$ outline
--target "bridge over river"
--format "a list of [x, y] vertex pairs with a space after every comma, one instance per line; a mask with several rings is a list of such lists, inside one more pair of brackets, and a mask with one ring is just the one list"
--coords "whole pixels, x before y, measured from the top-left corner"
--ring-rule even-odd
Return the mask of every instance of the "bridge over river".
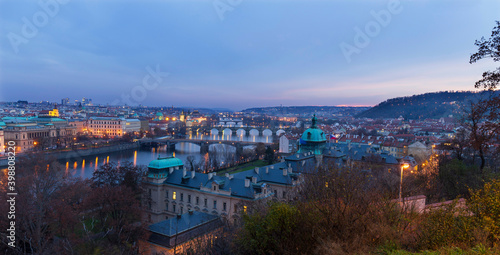
[[[209, 140], [193, 139], [171, 138], [158, 138], [154, 139], [143, 139], [139, 140], [142, 146], [151, 146], [166, 145], [170, 151], [175, 151], [175, 145], [178, 143], [189, 143], [194, 144], [200, 146], [200, 153], [204, 154], [208, 152], [210, 145], [217, 144], [222, 144], [231, 146], [235, 147], [237, 151], [243, 149], [243, 147], [248, 146], [255, 145], [261, 142], [247, 141], [220, 140]], [[262, 142], [267, 147], [273, 144], [271, 143]]]

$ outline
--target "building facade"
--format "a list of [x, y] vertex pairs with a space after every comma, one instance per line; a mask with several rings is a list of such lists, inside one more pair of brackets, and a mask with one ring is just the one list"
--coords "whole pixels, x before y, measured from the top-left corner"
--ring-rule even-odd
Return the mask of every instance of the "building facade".
[[123, 128], [125, 120], [120, 118], [114, 117], [92, 117], [88, 119], [87, 126], [88, 133], [93, 136], [102, 137], [106, 135], [112, 138], [118, 136], [122, 136], [124, 131]]
[[148, 173], [144, 180], [147, 189], [146, 196], [143, 200], [146, 204], [148, 221], [155, 223], [186, 212], [190, 210], [199, 211], [232, 219], [242, 211], [246, 211], [248, 204], [259, 200], [275, 198], [280, 199], [286, 199], [293, 194], [292, 190], [301, 180], [299, 174], [293, 173], [291, 166], [289, 167], [283, 162], [273, 165], [250, 170], [233, 175], [218, 176], [214, 173], [203, 174], [192, 171], [186, 171], [181, 160], [171, 157], [154, 159], [148, 166]]

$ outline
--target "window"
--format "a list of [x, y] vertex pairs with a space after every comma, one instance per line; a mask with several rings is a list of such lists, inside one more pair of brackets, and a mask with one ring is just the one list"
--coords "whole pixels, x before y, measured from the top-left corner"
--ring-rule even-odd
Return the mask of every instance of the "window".
[[238, 212], [237, 211], [237, 205], [234, 205], [234, 213]]
[[188, 195], [188, 203], [191, 203], [191, 195]]
[[223, 210], [226, 211], [227, 205], [225, 201], [223, 204]]
[[176, 205], [174, 203], [173, 207], [173, 211], [175, 214], [176, 209]]
[[245, 214], [247, 211], [247, 206], [243, 206], [243, 210]]
[[274, 190], [274, 196], [277, 197], [277, 190]]
[[200, 204], [199, 203], [199, 197], [196, 197], [196, 205]]
[[153, 197], [152, 196], [152, 191], [153, 190], [149, 189], [149, 198]]
[[[174, 190], [172, 198], [174, 200], [176, 200], [176, 193]], [[174, 206], [174, 208], [175, 208], [175, 207]], [[175, 212], [175, 209], [174, 210]]]
[[180, 214], [183, 214], [183, 207], [181, 205], [180, 210]]
[[286, 196], [286, 192], [284, 190], [283, 192], [283, 198], [287, 197]]
[[213, 208], [216, 209], [217, 209], [217, 202], [215, 199], [213, 203]]
[[169, 194], [168, 190], [166, 190], [165, 195], [166, 199], [170, 198], [169, 197], [168, 194], [169, 196], [168, 192]]
[[216, 191], [216, 185], [214, 185], [213, 188], [214, 191]]
[[180, 196], [180, 201], [183, 201], [183, 193], [181, 193]]
[[207, 207], [207, 199], [205, 197], [204, 202], [204, 206]]
[[165, 210], [168, 211], [168, 201], [166, 204]]

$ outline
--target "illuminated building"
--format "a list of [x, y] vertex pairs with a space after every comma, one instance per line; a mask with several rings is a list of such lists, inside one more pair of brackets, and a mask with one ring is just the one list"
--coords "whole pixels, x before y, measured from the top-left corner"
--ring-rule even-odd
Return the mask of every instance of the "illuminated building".
[[64, 146], [76, 135], [76, 128], [68, 125], [66, 120], [58, 118], [44, 117], [23, 118], [21, 117], [6, 117], [2, 119], [6, 125], [4, 129], [4, 139], [8, 141], [14, 141], [16, 144], [17, 152], [24, 152], [32, 149], [36, 146], [40, 146], [41, 149], [52, 147], [57, 144]]
[[2, 127], [0, 127], [0, 155], [3, 155], [5, 151], [5, 147], [3, 146], [5, 146], [4, 141], [5, 141], [4, 136], [4, 132]]
[[106, 135], [112, 138], [117, 136], [121, 136], [128, 133], [140, 132], [141, 126], [140, 120], [136, 119], [127, 119], [115, 117], [91, 117], [88, 121], [87, 126], [87, 130], [90, 135], [102, 137], [102, 136]]
[[156, 223], [191, 210], [221, 216], [234, 220], [247, 204], [262, 199], [273, 199], [285, 200], [293, 194], [292, 190], [301, 180], [300, 175], [292, 172], [292, 166], [286, 162], [282, 162], [268, 166], [254, 169], [231, 175], [218, 176], [214, 173], [203, 174], [192, 171], [185, 171], [182, 160], [172, 157], [164, 157], [149, 162], [147, 175], [144, 179], [146, 194], [144, 200], [147, 216], [149, 222]]
[[68, 121], [68, 125], [73, 126], [71, 127], [76, 127], [76, 132], [79, 133], [83, 133], [87, 131], [86, 125], [86, 121], [77, 119], [72, 119]]
[[112, 138], [116, 136], [122, 136], [124, 133], [123, 127], [125, 124], [125, 119], [114, 117], [92, 117], [88, 119], [87, 128], [90, 135], [101, 137], [106, 135]]

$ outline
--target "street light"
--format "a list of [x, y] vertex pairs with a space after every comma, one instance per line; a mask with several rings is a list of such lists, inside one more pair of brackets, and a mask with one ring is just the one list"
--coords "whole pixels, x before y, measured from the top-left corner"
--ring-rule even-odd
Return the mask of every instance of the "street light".
[[403, 174], [403, 170], [409, 168], [409, 164], [407, 163], [403, 163], [401, 166], [401, 171], [400, 178], [401, 176], [400, 183], [399, 199], [402, 203], [402, 188]]

